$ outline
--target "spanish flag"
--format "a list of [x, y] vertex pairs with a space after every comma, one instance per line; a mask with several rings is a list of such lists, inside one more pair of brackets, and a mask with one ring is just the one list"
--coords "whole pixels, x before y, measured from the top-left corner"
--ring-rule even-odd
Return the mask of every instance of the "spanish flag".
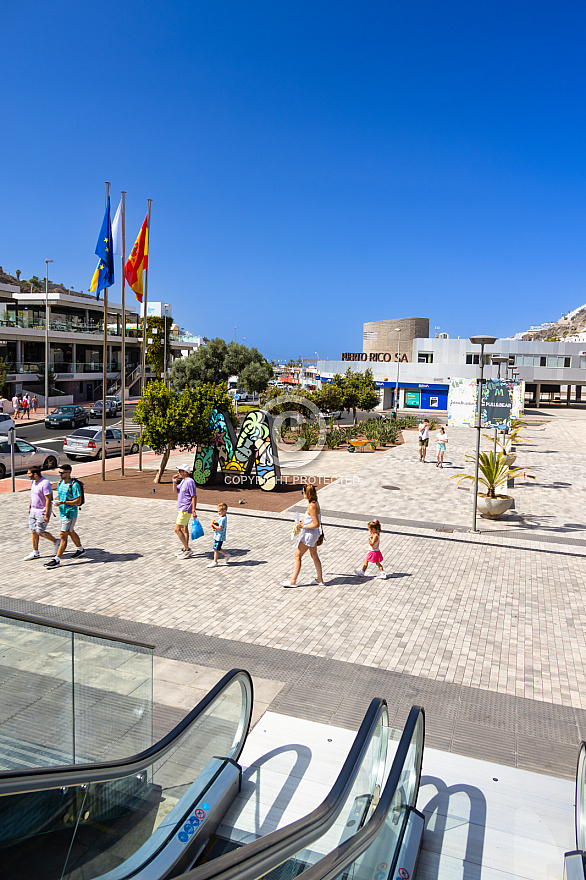
[[148, 223], [148, 216], [146, 216], [125, 266], [125, 276], [128, 283], [131, 288], [135, 293], [137, 299], [141, 304], [143, 301], [143, 270], [146, 270], [148, 263], [148, 240], [149, 236]]

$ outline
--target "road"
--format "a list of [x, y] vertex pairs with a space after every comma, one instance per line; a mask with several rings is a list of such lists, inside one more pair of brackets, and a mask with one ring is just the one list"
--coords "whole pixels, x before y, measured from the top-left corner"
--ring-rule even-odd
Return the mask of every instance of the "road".
[[[29, 424], [25, 421], [18, 420], [16, 424], [16, 436], [29, 442], [58, 452], [62, 451], [64, 438], [74, 429], [47, 429], [42, 421], [36, 424]], [[126, 434], [134, 433], [135, 428], [131, 420], [136, 406], [132, 404], [125, 407]], [[121, 415], [106, 419], [107, 426], [121, 427]], [[90, 419], [90, 426], [100, 428], [102, 419]]]

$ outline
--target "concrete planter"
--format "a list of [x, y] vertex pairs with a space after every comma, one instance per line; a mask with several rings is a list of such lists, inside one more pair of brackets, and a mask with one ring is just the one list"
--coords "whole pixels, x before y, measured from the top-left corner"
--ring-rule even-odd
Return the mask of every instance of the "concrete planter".
[[513, 502], [512, 497], [501, 495], [494, 498], [490, 498], [482, 494], [478, 494], [477, 499], [477, 508], [481, 516], [492, 519], [496, 519], [508, 510]]

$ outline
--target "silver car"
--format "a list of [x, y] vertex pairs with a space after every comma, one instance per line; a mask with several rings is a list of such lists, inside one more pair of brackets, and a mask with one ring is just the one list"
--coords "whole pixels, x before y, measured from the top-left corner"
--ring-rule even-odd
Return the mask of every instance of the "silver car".
[[[15, 473], [24, 472], [32, 465], [36, 465], [45, 470], [54, 470], [58, 467], [60, 459], [59, 454], [52, 449], [36, 446], [20, 439], [15, 439]], [[0, 441], [0, 479], [11, 473], [10, 444], [3, 437]]]
[[[70, 460], [88, 457], [101, 460], [103, 452], [102, 432], [101, 428], [87, 427], [78, 429], [68, 433], [63, 445], [63, 451]], [[105, 456], [112, 456], [121, 455], [122, 445], [122, 432], [116, 428], [106, 428]], [[124, 442], [125, 453], [136, 454], [139, 448], [133, 436], [126, 434]]]

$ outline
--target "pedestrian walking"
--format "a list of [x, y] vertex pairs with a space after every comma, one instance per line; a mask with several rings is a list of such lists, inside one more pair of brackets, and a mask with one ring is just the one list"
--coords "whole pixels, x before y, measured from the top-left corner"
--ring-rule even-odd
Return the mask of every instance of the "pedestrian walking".
[[31, 408], [34, 415], [38, 414], [37, 413], [38, 405], [38, 398], [34, 394], [31, 400]]
[[74, 559], [85, 555], [85, 550], [82, 545], [80, 538], [75, 529], [80, 508], [83, 503], [83, 486], [80, 481], [72, 477], [72, 469], [70, 464], [64, 464], [59, 467], [60, 482], [57, 487], [57, 496], [59, 504], [60, 526], [60, 543], [55, 555], [44, 567], [51, 569], [59, 567], [63, 554], [67, 547], [69, 536], [77, 548], [70, 558]]
[[20, 411], [20, 404], [18, 395], [15, 394], [12, 399], [12, 403], [14, 420], [18, 420]]
[[299, 524], [301, 536], [294, 555], [294, 562], [293, 573], [289, 580], [280, 581], [282, 587], [295, 587], [300, 571], [303, 557], [308, 549], [316, 570], [316, 578], [311, 580], [310, 584], [324, 586], [322, 567], [317, 550], [318, 542], [323, 543], [320, 507], [315, 486], [309, 484], [303, 486], [302, 493], [308, 504], [307, 510], [304, 516], [303, 522]]
[[424, 463], [429, 443], [429, 420], [426, 418], [418, 425], [419, 457], [420, 462]]
[[436, 467], [443, 468], [443, 462], [448, 440], [447, 434], [443, 426], [442, 425], [436, 435], [437, 457], [437, 462]]
[[375, 564], [379, 570], [378, 578], [382, 579], [386, 579], [387, 575], [382, 565], [383, 560], [383, 556], [380, 550], [380, 542], [381, 526], [378, 520], [368, 522], [369, 536], [368, 540], [370, 549], [366, 556], [362, 569], [356, 569], [355, 573], [361, 577], [365, 577], [367, 568], [370, 562]]
[[226, 563], [229, 563], [229, 554], [221, 548], [226, 539], [227, 523], [227, 512], [228, 508], [225, 503], [220, 503], [217, 508], [218, 512], [218, 519], [212, 522], [212, 529], [214, 534], [213, 555], [214, 553], [213, 561], [206, 567], [212, 568], [217, 566], [219, 555], [223, 556]]
[[29, 401], [27, 397], [26, 396], [22, 398], [21, 406], [22, 410], [22, 417], [24, 420], [25, 416], [30, 419], [29, 405]]
[[31, 534], [33, 551], [25, 557], [25, 561], [40, 558], [39, 545], [39, 535], [53, 542], [55, 555], [60, 545], [60, 539], [56, 539], [51, 533], [47, 531], [47, 526], [50, 521], [52, 511], [53, 493], [50, 481], [42, 475], [40, 467], [32, 465], [28, 470], [27, 474], [31, 482], [31, 487], [28, 514], [28, 523]]
[[192, 468], [188, 463], [177, 466], [178, 473], [173, 475], [174, 488], [177, 493], [177, 516], [174, 530], [182, 544], [182, 550], [176, 555], [181, 559], [187, 559], [192, 555], [189, 546], [189, 521], [192, 516], [196, 518], [197, 495], [196, 484], [191, 476]]

